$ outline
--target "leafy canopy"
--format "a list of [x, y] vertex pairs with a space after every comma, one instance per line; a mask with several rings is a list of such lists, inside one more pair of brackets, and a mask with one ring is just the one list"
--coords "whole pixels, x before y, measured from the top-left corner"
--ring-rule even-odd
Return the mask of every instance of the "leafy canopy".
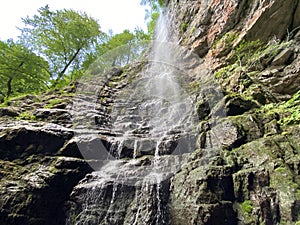
[[150, 11], [149, 9], [146, 9], [146, 15], [145, 19], [147, 22], [147, 24], [148, 32], [151, 37], [154, 35], [156, 24], [162, 9], [166, 6], [166, 1], [164, 0], [141, 0], [141, 5], [150, 7]]
[[48, 64], [42, 57], [38, 56], [32, 52], [20, 43], [15, 43], [11, 40], [5, 41], [7, 42], [0, 41], [0, 94], [2, 97], [9, 97], [12, 95], [17, 95], [21, 93], [32, 93], [40, 91], [45, 90], [50, 77]]
[[6, 97], [30, 93], [37, 93], [51, 87], [59, 88], [68, 84], [81, 76], [90, 68], [94, 66], [99, 72], [99, 64], [93, 62], [104, 55], [108, 56], [100, 63], [104, 68], [114, 66], [124, 66], [140, 57], [147, 47], [140, 42], [150, 40], [155, 26], [155, 22], [159, 14], [159, 5], [163, 1], [143, 0], [143, 4], [147, 4], [151, 6], [151, 19], [148, 25], [150, 32], [146, 33], [143, 30], [136, 28], [134, 32], [126, 30], [119, 34], [106, 34], [100, 30], [100, 26], [96, 20], [90, 17], [85, 13], [65, 9], [53, 11], [49, 9], [48, 5], [37, 10], [37, 14], [31, 17], [22, 18], [25, 27], [20, 28], [21, 35], [16, 43], [11, 40], [4, 42], [0, 41], [0, 102]]
[[137, 28], [134, 32], [128, 31], [130, 30], [125, 30], [121, 33], [109, 36], [107, 41], [97, 46], [95, 52], [91, 58], [91, 63], [89, 68], [89, 72], [93, 74], [102, 73], [112, 67], [123, 67], [136, 60], [140, 58], [143, 54], [149, 43], [150, 35], [146, 34], [143, 30]]
[[27, 47], [46, 59], [49, 63], [52, 79], [55, 80], [54, 85], [65, 76], [67, 72], [72, 70], [72, 68], [80, 69], [89, 52], [91, 51], [103, 34], [100, 30], [100, 27], [96, 20], [90, 17], [85, 13], [81, 13], [71, 10], [64, 9], [62, 10], [51, 11], [48, 6], [38, 9], [38, 15], [34, 15], [32, 18], [28, 17], [22, 19], [25, 25], [26, 26], [20, 30], [22, 31], [21, 40]]

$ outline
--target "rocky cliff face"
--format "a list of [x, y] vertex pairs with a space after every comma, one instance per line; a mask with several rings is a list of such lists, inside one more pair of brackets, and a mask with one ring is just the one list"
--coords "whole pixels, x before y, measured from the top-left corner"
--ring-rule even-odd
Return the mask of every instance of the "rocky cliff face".
[[[85, 88], [78, 83], [61, 91], [51, 92], [39, 97], [27, 96], [11, 100], [6, 107], [0, 108], [1, 121], [0, 134], [0, 223], [5, 225], [76, 224], [195, 225], [300, 224], [300, 126], [300, 94], [299, 90], [300, 76], [300, 4], [299, 0], [221, 1], [169, 0], [167, 9], [171, 18], [170, 28], [174, 33], [173, 39], [197, 56], [190, 57], [187, 52], [183, 57], [185, 73], [182, 78], [185, 90], [190, 94], [196, 117], [194, 128], [183, 134], [179, 128], [173, 129], [159, 141], [147, 138], [153, 128], [147, 125], [147, 118], [137, 113], [137, 97], [123, 102], [119, 95], [127, 94], [123, 90], [141, 77], [146, 65], [142, 63], [133, 64], [127, 68], [111, 70], [107, 75], [104, 84], [90, 83], [89, 90], [97, 91], [97, 99], [90, 98]], [[163, 114], [168, 111], [168, 104], [164, 102], [159, 109]], [[127, 140], [118, 138], [125, 131], [130, 131]], [[85, 131], [92, 126], [97, 131], [97, 135]], [[93, 121], [82, 126], [82, 121]], [[140, 141], [134, 141], [138, 135]], [[188, 104], [181, 104], [182, 109]], [[99, 154], [99, 146], [103, 147]], [[137, 127], [137, 121], [142, 125]]]

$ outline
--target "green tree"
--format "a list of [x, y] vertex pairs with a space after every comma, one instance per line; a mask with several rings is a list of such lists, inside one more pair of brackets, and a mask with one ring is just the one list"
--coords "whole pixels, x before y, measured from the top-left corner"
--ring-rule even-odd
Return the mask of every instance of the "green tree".
[[141, 5], [145, 6], [149, 6], [150, 8], [150, 10], [146, 10], [147, 14], [146, 13], [146, 17], [150, 17], [151, 16], [153, 12], [157, 12], [161, 10], [161, 9], [165, 7], [166, 1], [164, 0], [141, 0]]
[[151, 16], [151, 18], [147, 24], [148, 32], [148, 34], [152, 37], [153, 37], [155, 32], [156, 24], [158, 20], [160, 13], [156, 11], [154, 11]]
[[111, 34], [107, 41], [103, 43], [98, 45], [94, 54], [90, 56], [88, 65], [90, 65], [92, 61], [94, 62], [89, 68], [91, 73], [94, 74], [102, 73], [108, 69], [112, 67], [123, 67], [139, 58], [143, 53], [148, 46], [148, 41], [150, 40], [150, 36], [141, 29], [136, 28], [134, 32], [128, 31], [130, 30], [125, 30], [121, 33], [115, 35]]
[[148, 33], [151, 37], [153, 37], [155, 30], [156, 24], [162, 9], [166, 6], [166, 4], [165, 0], [141, 0], [141, 5], [150, 7], [150, 9], [146, 9], [146, 15], [145, 19], [147, 23]]
[[100, 26], [96, 20], [90, 17], [85, 13], [81, 13], [71, 10], [66, 9], [62, 10], [51, 11], [47, 5], [38, 10], [38, 15], [35, 15], [31, 18], [28, 17], [21, 19], [26, 26], [20, 30], [22, 31], [21, 40], [23, 43], [35, 52], [43, 57], [48, 61], [52, 78], [54, 81], [54, 87], [68, 72], [70, 73], [75, 69], [77, 70], [81, 68], [83, 63], [96, 44], [101, 38], [103, 34], [100, 30]]
[[121, 46], [124, 46], [115, 51], [115, 54], [111, 54], [112, 57], [111, 62], [111, 66], [121, 65], [125, 65], [129, 63], [130, 58], [131, 54], [131, 48], [133, 44], [135, 37], [129, 30], [124, 30], [122, 33], [114, 35], [105, 43], [102, 43], [104, 44], [98, 46], [98, 54], [101, 55], [105, 54], [107, 52], [117, 48]]
[[38, 56], [25, 47], [20, 44], [16, 44], [11, 40], [5, 41], [7, 42], [0, 41], [0, 85], [1, 95], [5, 97], [9, 97], [12, 95], [17, 95], [21, 93], [29, 93], [38, 92], [46, 89], [50, 77], [48, 64], [42, 57]]

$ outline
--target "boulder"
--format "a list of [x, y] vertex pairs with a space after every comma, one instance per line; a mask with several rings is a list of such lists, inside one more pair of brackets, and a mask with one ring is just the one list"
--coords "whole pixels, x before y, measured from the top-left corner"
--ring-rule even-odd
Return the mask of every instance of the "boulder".
[[13, 127], [3, 128], [0, 134], [0, 154], [1, 159], [11, 161], [19, 158], [24, 159], [32, 155], [55, 155], [64, 144], [68, 140], [73, 136], [73, 132], [71, 130], [52, 124], [45, 124], [39, 123], [32, 126], [23, 124], [21, 123], [16, 123]]
[[14, 107], [3, 107], [5, 108], [0, 108], [0, 116], [3, 116], [16, 117], [20, 115], [20, 111], [22, 111], [18, 108]]

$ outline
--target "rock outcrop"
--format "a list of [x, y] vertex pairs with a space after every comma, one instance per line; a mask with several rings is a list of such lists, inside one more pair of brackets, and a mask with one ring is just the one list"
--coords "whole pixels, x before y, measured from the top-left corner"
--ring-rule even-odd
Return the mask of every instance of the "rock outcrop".
[[[80, 81], [61, 91], [52, 91], [39, 97], [30, 95], [9, 101], [5, 107], [0, 108], [1, 121], [0, 132], [0, 225], [64, 225], [98, 224], [113, 225], [255, 225], [300, 224], [300, 90], [299, 86], [300, 80], [300, 4], [299, 0], [277, 0], [231, 1], [169, 0], [166, 9], [171, 18], [171, 28], [174, 32], [173, 40], [186, 48], [183, 58], [185, 73], [181, 78], [184, 90], [192, 96], [193, 102], [180, 105], [184, 109], [191, 103], [195, 109], [193, 129], [181, 132], [180, 128], [171, 128], [161, 140], [147, 138], [152, 129], [145, 117], [141, 118], [137, 111], [138, 97], [122, 102], [122, 96], [130, 96], [122, 90], [131, 85], [136, 85], [148, 64], [136, 63], [122, 69], [116, 68], [103, 75], [106, 79], [89, 81], [88, 86]], [[158, 110], [166, 113], [168, 103], [164, 103]], [[196, 57], [190, 57], [189, 53], [195, 53]]]

